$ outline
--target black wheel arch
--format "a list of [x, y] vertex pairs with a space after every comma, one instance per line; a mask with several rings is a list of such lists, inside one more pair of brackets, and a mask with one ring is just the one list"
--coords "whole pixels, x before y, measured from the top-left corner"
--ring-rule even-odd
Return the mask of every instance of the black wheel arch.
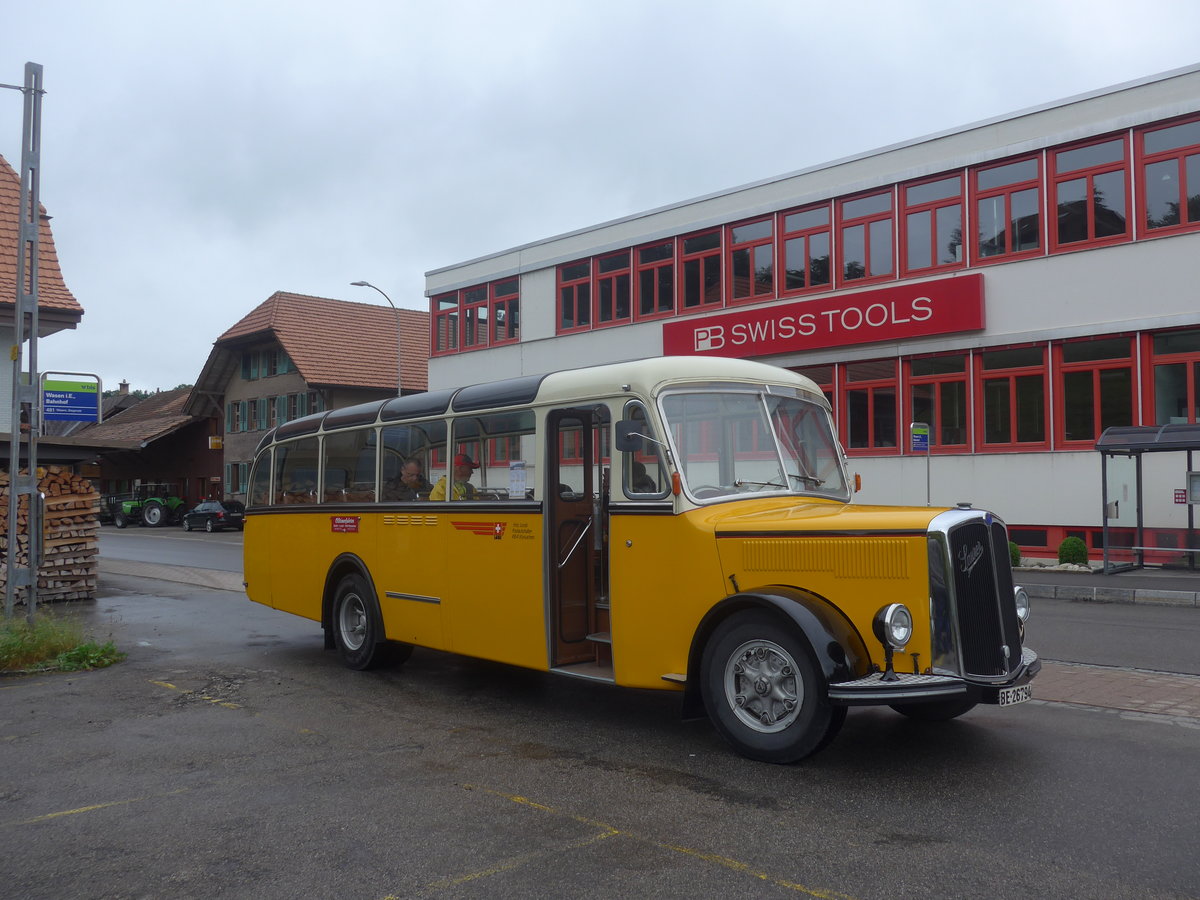
[[866, 644], [857, 629], [833, 604], [819, 595], [796, 587], [784, 585], [770, 585], [732, 594], [714, 606], [702, 619], [693, 637], [689, 652], [687, 681], [684, 694], [683, 711], [686, 718], [702, 717], [705, 713], [700, 686], [701, 659], [706, 645], [717, 626], [731, 616], [746, 610], [766, 609], [793, 626], [809, 644], [826, 684], [853, 679], [868, 673], [871, 663]]
[[334, 560], [327, 571], [322, 596], [322, 625], [325, 649], [335, 649], [333, 625], [333, 614], [337, 588], [343, 578], [349, 575], [357, 575], [361, 577], [372, 600], [371, 613], [376, 619], [376, 633], [382, 637], [384, 631], [379, 600], [366, 563], [357, 554], [343, 553]]

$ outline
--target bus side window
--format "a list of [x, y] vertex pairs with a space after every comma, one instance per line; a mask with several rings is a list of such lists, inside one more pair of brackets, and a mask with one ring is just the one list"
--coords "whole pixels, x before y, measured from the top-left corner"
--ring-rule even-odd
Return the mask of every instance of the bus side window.
[[[622, 453], [622, 485], [625, 496], [632, 499], [661, 499], [668, 496], [670, 481], [662, 456], [662, 448], [651, 440], [642, 440], [639, 449]], [[625, 420], [634, 423], [638, 432], [650, 438], [658, 438], [648, 420], [645, 409], [640, 401], [631, 401], [626, 407]]]

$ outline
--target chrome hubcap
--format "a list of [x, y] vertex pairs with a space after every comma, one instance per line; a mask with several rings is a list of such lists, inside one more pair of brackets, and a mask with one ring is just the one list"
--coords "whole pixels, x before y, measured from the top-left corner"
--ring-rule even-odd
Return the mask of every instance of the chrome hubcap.
[[343, 642], [347, 648], [353, 651], [361, 648], [366, 640], [367, 626], [366, 610], [362, 600], [357, 594], [351, 594], [345, 598], [340, 608], [339, 621], [339, 628]]
[[796, 676], [796, 665], [788, 651], [771, 641], [756, 640], [743, 643], [729, 657], [725, 666], [724, 687], [727, 701], [738, 719], [749, 728], [762, 733], [781, 732], [797, 719], [803, 700], [803, 684]]

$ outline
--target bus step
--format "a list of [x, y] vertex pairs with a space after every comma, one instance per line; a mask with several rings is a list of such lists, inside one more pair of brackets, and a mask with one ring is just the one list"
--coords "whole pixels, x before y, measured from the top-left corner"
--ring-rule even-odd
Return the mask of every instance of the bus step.
[[586, 640], [591, 642], [611, 645], [612, 641], [610, 632], [598, 632], [586, 635]]

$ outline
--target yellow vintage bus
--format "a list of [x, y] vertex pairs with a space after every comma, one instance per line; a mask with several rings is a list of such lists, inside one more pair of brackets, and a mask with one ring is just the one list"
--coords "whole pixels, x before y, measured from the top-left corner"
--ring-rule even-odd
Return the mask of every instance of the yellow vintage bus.
[[[1012, 581], [1006, 525], [987, 510], [857, 506], [826, 401], [816, 384], [792, 372], [750, 361], [707, 358], [660, 358], [528, 376], [374, 402], [299, 418], [268, 432], [257, 450], [250, 481], [244, 545], [247, 593], [252, 600], [320, 622], [327, 642], [351, 669], [401, 663], [417, 645], [622, 686], [680, 691], [685, 715], [704, 714], [737, 751], [751, 758], [786, 764], [817, 751], [835, 737], [850, 705], [886, 705], [918, 719], [952, 719], [980, 702], [1007, 705], [1027, 700], [1041, 661], [1022, 643], [1029, 598]], [[422, 468], [428, 480], [403, 486], [404, 468]]]

